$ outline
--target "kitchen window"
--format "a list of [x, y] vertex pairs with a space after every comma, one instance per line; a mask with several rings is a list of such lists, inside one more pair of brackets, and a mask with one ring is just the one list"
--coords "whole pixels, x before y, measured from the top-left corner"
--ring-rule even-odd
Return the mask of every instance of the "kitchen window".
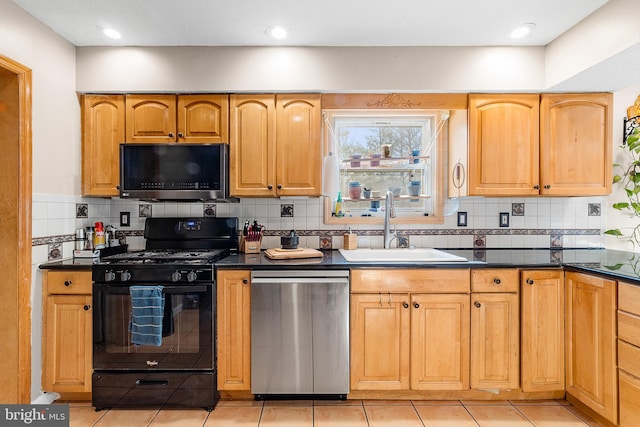
[[324, 110], [324, 134], [327, 151], [336, 156], [338, 167], [338, 184], [339, 194], [331, 194], [325, 200], [325, 224], [378, 224], [383, 222], [385, 196], [388, 190], [394, 193], [396, 217], [393, 221], [397, 223], [443, 223], [443, 181], [444, 147], [447, 134], [447, 121], [450, 113], [446, 110]]

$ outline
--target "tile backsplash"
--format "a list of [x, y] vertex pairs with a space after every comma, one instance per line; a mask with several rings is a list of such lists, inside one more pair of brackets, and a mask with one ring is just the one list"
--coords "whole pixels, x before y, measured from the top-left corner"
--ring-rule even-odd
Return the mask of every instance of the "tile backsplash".
[[[76, 196], [33, 194], [33, 243], [34, 263], [47, 261], [53, 254], [63, 258], [72, 256], [75, 229], [92, 225], [97, 221], [113, 225], [133, 250], [144, 248], [142, 233], [145, 217], [188, 216], [236, 216], [241, 221], [256, 218], [267, 227], [263, 248], [279, 247], [281, 235], [294, 228], [301, 237], [300, 245], [315, 248], [341, 248], [342, 235], [346, 230], [345, 225], [327, 225], [323, 223], [322, 198], [265, 199], [253, 198], [241, 199], [240, 203], [152, 203], [136, 200], [89, 198]], [[436, 225], [397, 225], [401, 246], [452, 248], [527, 248], [531, 247], [550, 248], [591, 248], [604, 246], [603, 232], [606, 222], [604, 205], [606, 197], [537, 198], [501, 198], [464, 197], [447, 200], [445, 207], [445, 223]], [[359, 247], [382, 247], [382, 225], [353, 225], [351, 229], [358, 234]], [[129, 213], [129, 226], [120, 227], [122, 213]], [[458, 212], [465, 212], [466, 223], [459, 225]]]

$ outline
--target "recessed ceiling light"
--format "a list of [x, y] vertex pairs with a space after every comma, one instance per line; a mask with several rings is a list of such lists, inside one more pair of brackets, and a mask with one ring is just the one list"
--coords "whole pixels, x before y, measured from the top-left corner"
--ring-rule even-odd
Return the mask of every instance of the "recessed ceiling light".
[[286, 28], [282, 26], [278, 25], [274, 25], [267, 28], [266, 33], [268, 34], [275, 39], [281, 40], [287, 37], [288, 32]]
[[121, 39], [122, 36], [121, 35], [117, 30], [109, 28], [105, 28], [104, 30], [103, 28], [103, 33], [108, 37], [112, 39]]
[[515, 39], [520, 38], [528, 37], [531, 36], [536, 26], [534, 23], [524, 23], [526, 24], [522, 24], [517, 27], [510, 33], [510, 37]]

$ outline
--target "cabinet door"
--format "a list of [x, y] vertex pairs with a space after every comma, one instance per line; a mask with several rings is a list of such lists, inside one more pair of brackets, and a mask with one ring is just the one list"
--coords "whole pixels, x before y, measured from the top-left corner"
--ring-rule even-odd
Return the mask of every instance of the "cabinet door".
[[619, 427], [636, 427], [640, 418], [640, 379], [623, 371], [619, 372], [620, 383], [619, 387], [620, 391], [620, 418]]
[[351, 320], [351, 390], [409, 390], [410, 325], [409, 294], [379, 294], [351, 294], [350, 312]]
[[572, 196], [605, 195], [611, 193], [612, 179], [612, 94], [551, 94], [542, 96], [540, 116], [541, 125], [540, 148], [541, 194], [557, 196]]
[[126, 95], [126, 142], [135, 142], [140, 143], [149, 142], [153, 143], [158, 142], [176, 142], [176, 95]]
[[613, 423], [617, 423], [616, 345], [616, 326], [614, 320], [616, 305], [616, 282], [595, 276], [567, 271], [565, 278], [566, 323], [565, 327], [566, 363], [566, 389], [568, 393]]
[[[276, 136], [275, 107], [275, 100], [273, 95], [231, 95], [230, 100], [230, 196], [274, 196], [276, 192], [275, 164], [276, 154], [275, 140]], [[298, 159], [301, 163], [304, 159]]]
[[250, 292], [251, 288], [250, 271], [240, 270], [225, 271], [220, 269], [217, 273], [217, 367], [218, 377], [217, 382], [219, 390], [251, 390], [251, 355]]
[[276, 134], [277, 140], [276, 181], [278, 195], [320, 196], [321, 192], [322, 167], [320, 131], [321, 127], [321, 95], [306, 95], [302, 96], [298, 95], [277, 95], [276, 104], [277, 129]]
[[469, 304], [469, 294], [417, 294], [411, 296], [411, 372], [411, 390], [469, 390], [469, 323], [470, 319]]
[[45, 323], [43, 327], [44, 350], [43, 359], [42, 386], [45, 391], [66, 392], [91, 392], [92, 356], [92, 295], [48, 295], [46, 299], [45, 308], [46, 312]]
[[177, 138], [178, 142], [201, 143], [228, 143], [229, 113], [228, 95], [178, 95], [177, 108]]
[[117, 187], [119, 183], [119, 144], [125, 141], [125, 104], [123, 95], [83, 95], [82, 101], [82, 192], [84, 196], [118, 196]]
[[525, 95], [469, 95], [469, 195], [499, 196], [522, 195], [537, 195], [539, 183], [539, 95], [523, 94]]
[[478, 294], [474, 293], [471, 297], [472, 304], [471, 311], [471, 388], [478, 389], [519, 389], [519, 304], [518, 293], [504, 293]]
[[557, 391], [564, 390], [564, 278], [562, 270], [540, 270], [538, 271], [522, 271], [521, 276], [521, 317], [522, 321], [521, 344], [521, 356], [522, 390], [526, 392], [547, 391]]

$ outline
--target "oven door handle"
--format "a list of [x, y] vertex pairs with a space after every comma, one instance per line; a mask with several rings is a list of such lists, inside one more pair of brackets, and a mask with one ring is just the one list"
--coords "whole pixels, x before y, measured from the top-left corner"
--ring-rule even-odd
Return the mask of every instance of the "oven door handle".
[[185, 293], [201, 293], [206, 292], [206, 285], [196, 285], [192, 286], [165, 286], [162, 292], [166, 294]]

